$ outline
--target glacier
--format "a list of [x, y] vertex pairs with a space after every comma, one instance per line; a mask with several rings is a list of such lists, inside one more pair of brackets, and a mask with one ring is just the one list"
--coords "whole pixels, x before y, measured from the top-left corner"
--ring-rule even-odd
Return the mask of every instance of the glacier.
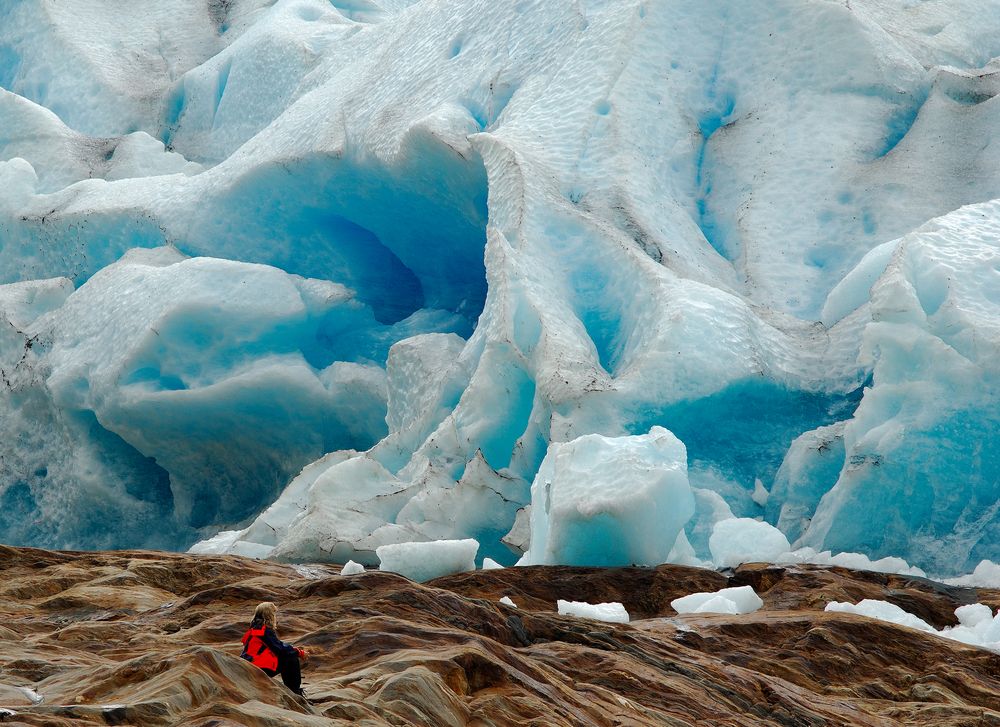
[[[934, 574], [956, 575], [1000, 554], [1000, 463], [990, 447], [995, 432], [1000, 309], [1000, 4], [994, 0], [563, 1], [407, 0], [179, 0], [153, 8], [77, 0], [23, 0], [0, 8], [0, 542], [64, 548], [153, 547], [378, 565], [377, 548], [415, 542], [474, 539], [480, 560], [727, 563], [743, 557], [758, 525], [773, 558], [858, 552], [868, 563], [901, 558]], [[671, 487], [657, 491], [648, 473], [667, 465], [634, 441], [672, 436]], [[550, 484], [573, 494], [554, 513], [535, 501]], [[648, 503], [665, 513], [662, 531], [626, 544], [622, 533], [650, 534]], [[604, 486], [621, 493], [619, 507], [589, 508]], [[575, 531], [562, 550], [538, 539]]]

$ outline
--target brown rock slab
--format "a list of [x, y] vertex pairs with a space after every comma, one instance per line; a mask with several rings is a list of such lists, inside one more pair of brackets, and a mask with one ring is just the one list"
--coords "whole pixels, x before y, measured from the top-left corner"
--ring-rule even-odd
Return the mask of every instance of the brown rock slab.
[[[466, 573], [418, 585], [394, 574], [371, 572], [343, 578], [330, 566], [300, 567], [241, 558], [145, 552], [68, 553], [0, 547], [0, 723], [58, 726], [101, 724], [226, 726], [331, 725], [546, 725], [734, 725], [1000, 725], [1000, 655], [859, 616], [822, 611], [829, 600], [887, 599], [939, 627], [954, 624], [954, 608], [971, 602], [1000, 603], [997, 591], [954, 588], [923, 579], [813, 566], [744, 565], [731, 575], [683, 567], [615, 568], [530, 567]], [[255, 605], [263, 599], [279, 602], [279, 634], [311, 651], [304, 670], [307, 702], [239, 657], [239, 640]], [[679, 596], [736, 585], [752, 585], [764, 598], [764, 609], [749, 615], [677, 615], [668, 604]], [[626, 626], [557, 615], [556, 599], [623, 602], [634, 621]], [[25, 686], [45, 697], [33, 705]], [[497, 603], [507, 595], [518, 608]]]

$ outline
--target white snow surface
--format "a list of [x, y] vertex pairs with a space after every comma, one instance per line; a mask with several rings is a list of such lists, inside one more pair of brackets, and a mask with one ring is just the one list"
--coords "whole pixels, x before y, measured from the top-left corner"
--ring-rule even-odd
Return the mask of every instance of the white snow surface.
[[[385, 0], [331, 4], [322, 0], [131, 3], [25, 0], [0, 4], [0, 503], [8, 513], [0, 541], [52, 547], [170, 547], [278, 558], [376, 564], [380, 545], [473, 537], [496, 562], [653, 562], [726, 563], [798, 553], [854, 552], [871, 564], [954, 575], [1000, 557], [999, 458], [992, 444], [999, 409], [1000, 111], [1000, 0], [587, 1]], [[620, 461], [624, 443], [664, 429], [683, 445], [673, 485], [639, 475], [634, 488], [597, 460]], [[550, 480], [554, 512], [534, 502]]]
[[592, 604], [585, 602], [568, 601], [560, 599], [557, 602], [557, 609], [559, 614], [615, 623], [629, 623], [629, 616], [622, 603], [614, 602]]
[[671, 606], [678, 614], [693, 613], [707, 613], [744, 614], [751, 613], [762, 607], [763, 601], [756, 593], [751, 586], [742, 586], [722, 589], [715, 592], [698, 592], [671, 601]]

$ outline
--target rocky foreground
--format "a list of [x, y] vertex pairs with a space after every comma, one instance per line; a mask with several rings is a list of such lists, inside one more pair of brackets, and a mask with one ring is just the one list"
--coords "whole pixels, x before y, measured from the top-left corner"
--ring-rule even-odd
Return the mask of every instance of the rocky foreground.
[[[294, 566], [244, 559], [149, 552], [71, 553], [0, 547], [0, 721], [33, 725], [429, 725], [1000, 725], [1000, 656], [928, 634], [856, 616], [823, 612], [828, 600], [888, 599], [938, 627], [953, 624], [955, 607], [977, 601], [1000, 606], [1000, 592], [948, 587], [922, 579], [822, 567], [741, 566], [732, 576], [682, 567], [604, 569], [537, 567], [468, 573], [420, 585], [380, 571], [342, 578], [335, 566]], [[313, 652], [304, 672], [308, 703], [238, 658], [240, 638], [254, 606], [265, 599], [279, 603], [279, 634]], [[745, 616], [676, 615], [668, 603], [681, 594], [751, 584], [766, 601], [760, 612]], [[628, 626], [557, 616], [555, 599], [623, 602], [635, 621]], [[497, 603], [508, 595], [519, 608]]]

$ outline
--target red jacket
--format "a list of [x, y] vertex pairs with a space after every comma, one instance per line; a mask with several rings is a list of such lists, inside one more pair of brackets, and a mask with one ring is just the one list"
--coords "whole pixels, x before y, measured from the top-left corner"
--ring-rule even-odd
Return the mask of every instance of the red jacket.
[[251, 628], [244, 634], [242, 641], [244, 648], [241, 657], [249, 661], [260, 668], [275, 671], [278, 667], [278, 656], [268, 647], [264, 639], [267, 627], [263, 625], [259, 628]]

